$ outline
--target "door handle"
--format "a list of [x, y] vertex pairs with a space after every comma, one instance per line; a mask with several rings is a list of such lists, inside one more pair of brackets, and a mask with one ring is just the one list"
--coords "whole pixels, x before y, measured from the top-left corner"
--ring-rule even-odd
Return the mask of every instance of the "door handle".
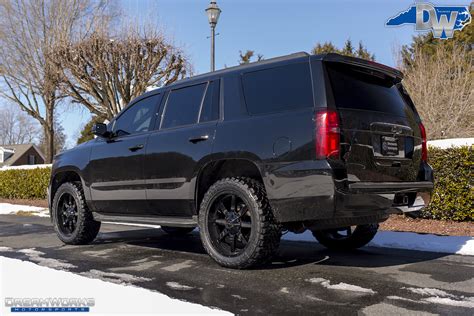
[[128, 148], [130, 151], [134, 152], [136, 151], [144, 148], [144, 145], [143, 144], [139, 144]]
[[193, 143], [194, 144], [199, 142], [208, 140], [209, 139], [209, 135], [200, 135], [202, 136], [193, 137], [189, 138], [189, 142]]

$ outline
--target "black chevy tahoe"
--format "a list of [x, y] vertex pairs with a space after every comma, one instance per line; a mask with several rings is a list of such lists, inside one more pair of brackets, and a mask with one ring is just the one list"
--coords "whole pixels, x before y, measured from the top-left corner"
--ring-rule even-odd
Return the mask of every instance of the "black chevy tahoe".
[[134, 100], [108, 124], [95, 124], [93, 131], [97, 138], [57, 156], [54, 161], [49, 191], [50, 213], [59, 238], [67, 244], [85, 244], [93, 241], [98, 233], [101, 221], [159, 224], [166, 233], [178, 235], [185, 234], [198, 227], [204, 247], [211, 257], [221, 265], [233, 268], [244, 268], [267, 261], [277, 251], [282, 231], [301, 233], [309, 228], [320, 243], [330, 248], [349, 249], [363, 246], [373, 238], [380, 223], [393, 213], [420, 211], [429, 202], [433, 185], [432, 169], [427, 163], [426, 133], [412, 101], [402, 85], [402, 72], [374, 62], [332, 54], [316, 55], [298, 53], [196, 76], [144, 94]]

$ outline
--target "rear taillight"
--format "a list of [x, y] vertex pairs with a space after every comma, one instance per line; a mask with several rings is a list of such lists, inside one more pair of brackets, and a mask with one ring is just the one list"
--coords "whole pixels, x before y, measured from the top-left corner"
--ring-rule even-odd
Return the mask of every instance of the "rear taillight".
[[419, 125], [422, 141], [422, 149], [421, 160], [425, 162], [429, 161], [428, 160], [427, 142], [426, 131], [424, 126], [420, 121]]
[[334, 159], [339, 158], [340, 150], [340, 129], [339, 118], [337, 112], [332, 110], [325, 110], [317, 112], [315, 117], [316, 123], [315, 138], [316, 154], [316, 158], [319, 159], [333, 158]]

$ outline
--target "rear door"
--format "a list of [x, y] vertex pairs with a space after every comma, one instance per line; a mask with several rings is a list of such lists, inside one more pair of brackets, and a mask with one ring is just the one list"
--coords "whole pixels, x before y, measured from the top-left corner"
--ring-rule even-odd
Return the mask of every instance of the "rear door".
[[194, 192], [197, 173], [211, 152], [214, 139], [219, 110], [219, 79], [170, 90], [165, 97], [164, 104], [161, 114], [161, 122], [157, 121], [156, 130], [149, 136], [145, 159], [145, 176], [147, 197], [151, 215], [188, 217], [194, 215]]
[[352, 182], [363, 181], [415, 181], [418, 173], [421, 160], [421, 141], [418, 115], [404, 94], [399, 80], [381, 71], [359, 66], [336, 62], [325, 62], [335, 105], [339, 113], [341, 122], [341, 155], [347, 171], [348, 180]]

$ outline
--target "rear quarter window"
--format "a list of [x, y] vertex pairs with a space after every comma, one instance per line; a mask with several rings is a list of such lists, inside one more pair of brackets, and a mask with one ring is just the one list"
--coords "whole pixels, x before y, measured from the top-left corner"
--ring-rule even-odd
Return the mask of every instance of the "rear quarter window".
[[358, 67], [354, 67], [343, 64], [332, 64], [328, 63], [327, 67], [336, 105], [336, 107], [341, 108], [376, 111], [393, 114], [400, 116], [407, 116], [407, 111], [412, 111], [406, 103], [397, 87], [390, 78], [381, 73], [371, 73], [366, 69]]
[[309, 63], [305, 62], [245, 73], [242, 76], [242, 82], [245, 100], [248, 112], [251, 114], [259, 114], [286, 111], [291, 110], [312, 107], [313, 103], [312, 87]]

